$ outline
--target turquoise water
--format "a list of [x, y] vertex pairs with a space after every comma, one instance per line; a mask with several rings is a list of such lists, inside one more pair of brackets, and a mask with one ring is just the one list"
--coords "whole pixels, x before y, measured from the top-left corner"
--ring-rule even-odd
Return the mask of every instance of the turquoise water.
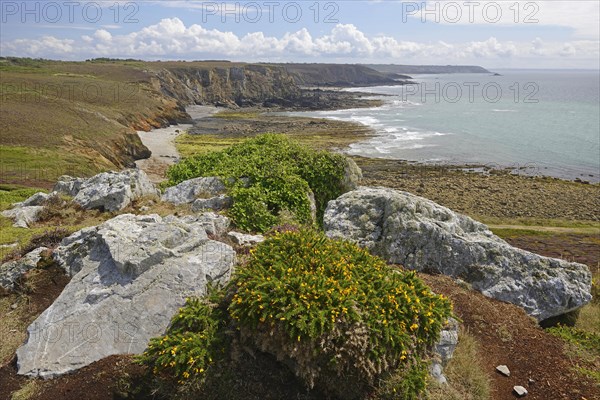
[[[502, 76], [474, 74], [429, 75], [415, 76], [416, 85], [363, 88], [350, 90], [373, 93], [373, 97], [383, 99], [386, 105], [377, 108], [301, 113], [294, 115], [306, 115], [359, 122], [374, 128], [378, 134], [374, 139], [352, 145], [348, 153], [364, 156], [450, 164], [476, 163], [501, 168], [525, 169], [527, 173], [572, 179], [579, 178], [595, 182], [600, 181], [600, 73], [596, 71], [525, 70], [498, 71]], [[389, 95], [384, 97], [375, 94]]]

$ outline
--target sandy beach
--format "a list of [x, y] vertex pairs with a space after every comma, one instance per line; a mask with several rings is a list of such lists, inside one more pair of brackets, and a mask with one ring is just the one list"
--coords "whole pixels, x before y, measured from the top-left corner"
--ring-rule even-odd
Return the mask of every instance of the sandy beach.
[[[180, 157], [175, 145], [175, 139], [180, 135], [188, 131], [194, 125], [190, 124], [180, 124], [178, 125], [172, 125], [166, 128], [154, 129], [148, 132], [142, 131], [137, 131], [138, 135], [143, 143], [152, 153], [151, 158], [136, 161], [137, 167], [146, 172], [152, 182], [158, 183], [164, 180], [166, 169], [171, 165], [177, 162]], [[221, 110], [213, 106], [205, 106], [193, 105], [186, 108], [186, 112], [196, 121], [210, 116]]]

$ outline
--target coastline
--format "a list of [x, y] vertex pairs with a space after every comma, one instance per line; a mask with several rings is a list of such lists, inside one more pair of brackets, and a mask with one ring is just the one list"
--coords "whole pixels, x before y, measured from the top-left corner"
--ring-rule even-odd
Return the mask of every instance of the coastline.
[[[164, 180], [166, 170], [180, 159], [180, 155], [177, 149], [175, 142], [178, 136], [185, 133], [195, 125], [192, 124], [176, 124], [163, 128], [153, 129], [149, 131], [136, 131], [142, 142], [152, 153], [150, 158], [138, 160], [136, 162], [136, 166], [147, 174], [153, 183], [159, 183]], [[194, 121], [211, 116], [218, 112], [220, 109], [213, 106], [203, 106], [194, 105], [186, 107], [186, 111]]]
[[[479, 169], [473, 165], [443, 165], [425, 164], [407, 161], [351, 156], [363, 170], [363, 185], [374, 186], [386, 186], [410, 192], [428, 198], [457, 211], [493, 225], [545, 225], [550, 219], [552, 225], [569, 226], [575, 221], [586, 221], [595, 227], [600, 219], [600, 185], [579, 183], [552, 177], [532, 177], [519, 170], [516, 174], [509, 170]], [[319, 150], [326, 149], [344, 153], [351, 144], [374, 137], [376, 133], [371, 128], [355, 122], [339, 121], [322, 118], [296, 117], [287, 116], [273, 110], [245, 109], [227, 110], [202, 120], [202, 124], [195, 124], [188, 133], [177, 137], [177, 147], [183, 157], [198, 153], [221, 149], [250, 137], [269, 132], [286, 134]]]
[[[446, 165], [450, 167], [461, 167], [510, 170], [519, 175], [548, 176], [565, 180], [600, 183], [600, 170], [597, 161], [598, 140], [592, 126], [598, 121], [589, 103], [582, 103], [581, 107], [564, 104], [548, 94], [557, 87], [562, 88], [559, 84], [552, 86], [550, 77], [540, 78], [540, 95], [530, 102], [514, 100], [507, 95], [498, 102], [487, 101], [477, 92], [473, 100], [439, 101], [437, 92], [435, 99], [422, 100], [424, 94], [411, 94], [434, 85], [456, 85], [463, 80], [472, 79], [469, 75], [459, 78], [427, 76], [417, 80], [420, 86], [407, 93], [393, 87], [357, 88], [347, 88], [346, 92], [360, 91], [370, 93], [373, 99], [379, 99], [384, 103], [382, 107], [336, 111], [330, 114], [322, 111], [303, 113], [294, 112], [293, 116], [302, 116], [360, 122], [375, 129], [377, 133], [376, 138], [353, 145], [349, 154], [373, 158], [414, 161], [429, 166]], [[535, 79], [532, 75], [515, 74], [502, 78], [482, 78], [481, 84], [493, 79], [501, 79], [493, 82], [509, 93], [507, 85], [514, 80]], [[578, 151], [568, 151], [567, 144]], [[572, 125], [571, 132], [566, 125]], [[537, 106], [541, 101], [544, 106]]]

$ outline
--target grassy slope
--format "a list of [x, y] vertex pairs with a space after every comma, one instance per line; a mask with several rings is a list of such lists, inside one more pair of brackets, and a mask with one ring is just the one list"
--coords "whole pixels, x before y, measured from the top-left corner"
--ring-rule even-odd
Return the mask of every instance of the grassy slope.
[[135, 63], [81, 63], [23, 60], [16, 63], [0, 58], [1, 97], [0, 124], [2, 128], [0, 136], [0, 179], [2, 183], [18, 183], [30, 186], [48, 186], [64, 173], [87, 176], [106, 169], [122, 168], [124, 163], [132, 162], [131, 153], [138, 153], [144, 149], [133, 128], [148, 128], [159, 123], [154, 120], [177, 105], [159, 94], [153, 86], [149, 75], [141, 69], [149, 67]]

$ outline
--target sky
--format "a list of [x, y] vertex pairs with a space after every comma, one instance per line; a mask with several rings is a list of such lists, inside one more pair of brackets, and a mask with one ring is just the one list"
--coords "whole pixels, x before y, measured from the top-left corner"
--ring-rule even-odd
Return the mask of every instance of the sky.
[[157, 60], [199, 60], [214, 59], [255, 62], [306, 62], [480, 65], [489, 68], [561, 68], [600, 69], [600, 1], [461, 1], [397, 1], [393, 0], [305, 1], [139, 1], [20, 1], [0, 0], [0, 55], [69, 60], [82, 60], [99, 57]]

